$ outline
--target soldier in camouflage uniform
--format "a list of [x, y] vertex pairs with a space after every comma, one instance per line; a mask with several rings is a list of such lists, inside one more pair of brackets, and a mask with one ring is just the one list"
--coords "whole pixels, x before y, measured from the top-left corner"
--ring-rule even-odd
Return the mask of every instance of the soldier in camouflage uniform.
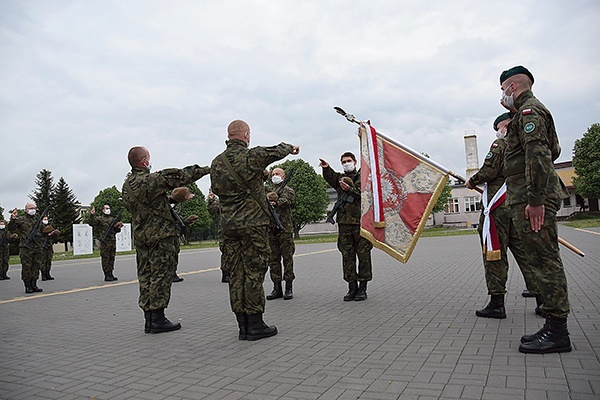
[[44, 216], [42, 220], [42, 231], [45, 235], [42, 247], [43, 251], [43, 260], [40, 271], [41, 271], [42, 281], [53, 280], [55, 278], [50, 275], [51, 266], [54, 253], [53, 245], [60, 233], [60, 231], [49, 225], [49, 221], [48, 216]]
[[[323, 169], [323, 176], [329, 185], [335, 189], [340, 197], [345, 191], [354, 199], [352, 203], [348, 202], [344, 205], [344, 212], [338, 212], [336, 218], [339, 233], [337, 245], [342, 255], [343, 271], [343, 278], [349, 285], [349, 290], [343, 301], [362, 301], [367, 299], [367, 282], [372, 279], [371, 251], [373, 246], [369, 241], [360, 235], [361, 201], [361, 191], [360, 170], [356, 170], [356, 157], [350, 151], [341, 155], [341, 161], [344, 173], [335, 172], [326, 161], [320, 158], [320, 165]], [[355, 264], [358, 257], [358, 272]]]
[[531, 90], [534, 80], [533, 76], [524, 66], [517, 66], [503, 72], [499, 78], [503, 94], [501, 102], [514, 115], [508, 129], [504, 166], [507, 186], [507, 202], [511, 208], [513, 221], [519, 238], [534, 269], [543, 303], [541, 310], [546, 316], [546, 322], [540, 330], [532, 335], [522, 336], [519, 351], [526, 353], [537, 353], [568, 352], [572, 350], [567, 327], [567, 317], [570, 311], [565, 273], [559, 251], [556, 214], [566, 193], [566, 189], [555, 170], [553, 163], [561, 153], [552, 115], [544, 105], [534, 96]]
[[132, 225], [136, 250], [136, 259], [139, 284], [139, 305], [145, 313], [145, 333], [160, 333], [181, 329], [180, 323], [173, 324], [165, 317], [164, 310], [170, 302], [172, 279], [177, 263], [179, 233], [171, 212], [167, 192], [177, 187], [189, 184], [209, 173], [209, 168], [192, 165], [182, 169], [170, 168], [150, 174], [150, 152], [144, 147], [138, 146], [130, 149], [128, 159], [132, 169], [126, 179], [122, 189], [123, 203], [132, 216]]
[[9, 268], [10, 250], [10, 240], [14, 239], [17, 235], [10, 232], [6, 226], [6, 221], [0, 218], [0, 280], [8, 280], [11, 278], [6, 274]]
[[[508, 247], [513, 254], [521, 271], [528, 289], [531, 293], [538, 294], [538, 288], [536, 279], [521, 241], [517, 237], [516, 228], [512, 221], [510, 208], [502, 196], [494, 205], [490, 204], [495, 195], [502, 187], [505, 181], [503, 171], [506, 142], [505, 138], [510, 117], [509, 113], [504, 113], [495, 120], [493, 125], [497, 138], [492, 144], [480, 170], [467, 180], [466, 187], [472, 189], [481, 184], [486, 184], [487, 195], [490, 219], [493, 219], [499, 244], [499, 250], [492, 250], [489, 243], [484, 244], [484, 234], [483, 230], [486, 211], [483, 209], [480, 218], [478, 228], [482, 246], [486, 283], [491, 300], [485, 308], [476, 311], [477, 316], [481, 317], [502, 319], [506, 317], [504, 298], [506, 293], [506, 284], [508, 276]], [[538, 307], [536, 307], [536, 313], [540, 314], [541, 297], [537, 294]]]
[[277, 327], [264, 324], [263, 317], [265, 305], [265, 298], [263, 286], [269, 254], [268, 227], [270, 222], [263, 183], [263, 171], [270, 164], [283, 158], [289, 154], [299, 154], [299, 147], [284, 143], [275, 146], [248, 148], [250, 140], [250, 127], [244, 121], [236, 120], [230, 123], [227, 129], [228, 135], [227, 149], [213, 160], [211, 166], [211, 186], [214, 193], [219, 197], [223, 237], [223, 250], [227, 257], [227, 267], [230, 272], [229, 290], [231, 307], [238, 322], [240, 340], [256, 340], [277, 334]]
[[[95, 213], [95, 207], [93, 206], [90, 212], [90, 224], [93, 228], [100, 243], [101, 266], [105, 276], [105, 281], [115, 281], [119, 279], [113, 275], [116, 252], [116, 233], [119, 233], [123, 224], [120, 220], [113, 223], [114, 217], [110, 216], [111, 210], [109, 205], [104, 205], [102, 209], [102, 213], [98, 218]], [[107, 231], [106, 240], [104, 238]], [[114, 225], [111, 227], [111, 222]]]
[[[285, 176], [285, 171], [280, 168], [274, 168], [272, 172], [272, 177], [271, 182], [267, 186], [267, 199], [278, 213], [283, 229], [279, 229], [272, 219], [269, 229], [269, 242], [271, 253], [269, 261], [270, 276], [274, 286], [272, 293], [266, 297], [269, 300], [275, 299], [283, 297], [285, 301], [293, 298], [293, 281], [295, 278], [293, 267], [293, 257], [295, 250], [295, 246], [293, 238], [293, 232], [292, 209], [295, 205], [295, 194], [292, 188], [283, 183]], [[282, 278], [286, 283], [285, 293], [283, 293], [282, 284]], [[282, 275], [282, 259], [283, 261], [283, 278]]]
[[[20, 239], [19, 254], [21, 260], [22, 268], [21, 276], [25, 287], [25, 293], [29, 293], [42, 292], [43, 290], [37, 286], [37, 280], [39, 277], [39, 273], [43, 260], [43, 255], [42, 246], [44, 238], [42, 232], [42, 226], [41, 222], [34, 231], [35, 226], [39, 219], [35, 216], [37, 209], [34, 203], [27, 203], [25, 207], [25, 214], [19, 217], [17, 209], [13, 210], [10, 221], [7, 228], [18, 235]], [[32, 238], [29, 242], [27, 239], [31, 232]]]
[[217, 236], [221, 253], [220, 268], [222, 272], [221, 283], [229, 283], [230, 277], [230, 273], [227, 267], [227, 258], [223, 247], [222, 228], [221, 213], [220, 209], [219, 200], [215, 194], [213, 193], [211, 188], [209, 192], [208, 198], [207, 209], [211, 216], [216, 220], [218, 228], [217, 229]]

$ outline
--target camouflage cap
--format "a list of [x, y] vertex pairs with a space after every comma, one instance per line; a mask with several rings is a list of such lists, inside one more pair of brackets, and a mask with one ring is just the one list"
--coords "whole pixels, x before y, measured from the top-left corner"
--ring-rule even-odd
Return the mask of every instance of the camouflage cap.
[[274, 202], [278, 200], [278, 196], [277, 193], [273, 192], [268, 192], [266, 196], [269, 201]]
[[496, 132], [498, 129], [498, 124], [503, 121], [506, 120], [510, 119], [510, 115], [508, 112], [500, 115], [494, 120], [493, 124], [493, 128]]
[[48, 225], [44, 227], [42, 232], [45, 234], [48, 234], [54, 231], [54, 228], [50, 225]]
[[500, 76], [500, 84], [502, 85], [504, 81], [505, 81], [509, 78], [515, 75], [522, 74], [523, 74], [527, 75], [530, 79], [532, 84], [534, 83], [534, 78], [530, 71], [526, 68], [522, 66], [516, 66], [502, 72]]
[[355, 186], [353, 180], [349, 177], [346, 176], [341, 179], [341, 181], [342, 181], [351, 187]]
[[182, 203], [186, 201], [188, 196], [190, 192], [188, 188], [186, 187], [178, 187], [174, 189], [173, 190], [170, 197], [174, 201], [178, 203]]

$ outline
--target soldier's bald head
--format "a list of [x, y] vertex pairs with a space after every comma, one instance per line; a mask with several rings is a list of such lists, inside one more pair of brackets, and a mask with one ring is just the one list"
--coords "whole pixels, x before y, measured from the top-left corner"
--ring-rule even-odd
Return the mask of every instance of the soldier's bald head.
[[149, 151], [145, 147], [141, 146], [135, 146], [130, 149], [128, 155], [128, 159], [129, 163], [132, 167], [137, 166], [143, 166], [143, 160], [149, 158]]
[[250, 128], [246, 122], [242, 120], [234, 120], [229, 124], [227, 129], [228, 135], [228, 139], [232, 140], [233, 139], [243, 140], [244, 141], [249, 142]]
[[281, 168], [277, 168], [279, 167], [272, 169], [272, 174], [275, 175], [277, 175], [283, 178], [285, 178], [285, 171]]

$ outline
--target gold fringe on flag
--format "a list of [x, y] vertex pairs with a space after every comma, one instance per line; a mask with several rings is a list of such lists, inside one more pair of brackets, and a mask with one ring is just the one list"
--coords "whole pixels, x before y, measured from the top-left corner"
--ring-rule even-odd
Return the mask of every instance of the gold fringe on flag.
[[501, 259], [501, 251], [499, 250], [493, 250], [489, 251], [486, 251], [486, 260], [489, 261], [497, 261]]

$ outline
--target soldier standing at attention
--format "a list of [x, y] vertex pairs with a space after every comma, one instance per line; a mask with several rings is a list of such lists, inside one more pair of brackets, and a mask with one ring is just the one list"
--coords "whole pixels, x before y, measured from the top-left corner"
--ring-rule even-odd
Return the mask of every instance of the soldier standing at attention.
[[272, 336], [277, 334], [277, 327], [264, 324], [263, 315], [266, 301], [263, 286], [269, 254], [268, 226], [271, 220], [265, 196], [263, 172], [268, 165], [285, 157], [289, 154], [299, 154], [299, 146], [283, 143], [275, 146], [247, 148], [250, 142], [250, 128], [247, 123], [241, 120], [233, 120], [227, 128], [228, 137], [226, 150], [213, 160], [210, 169], [212, 190], [219, 198], [220, 203], [223, 240], [223, 250], [227, 255], [227, 268], [230, 273], [229, 290], [231, 307], [238, 322], [240, 340], [256, 340]]
[[[493, 124], [497, 139], [493, 142], [480, 170], [468, 179], [464, 186], [473, 190], [478, 184], [485, 184], [483, 207], [478, 226], [483, 252], [483, 258], [486, 283], [491, 300], [485, 308], [475, 311], [478, 317], [505, 319], [506, 315], [504, 298], [506, 293], [506, 284], [508, 276], [508, 247], [510, 249], [517, 262], [522, 273], [527, 287], [534, 296], [538, 291], [538, 285], [531, 265], [522, 244], [517, 238], [515, 227], [511, 220], [511, 211], [505, 200], [506, 192], [505, 181], [503, 171], [506, 142], [505, 138], [510, 118], [509, 113], [504, 113], [497, 118]], [[538, 294], [536, 312], [540, 313], [541, 298]]]
[[119, 279], [113, 275], [115, 261], [116, 249], [116, 233], [120, 232], [123, 225], [122, 221], [117, 221], [113, 222], [114, 218], [110, 216], [111, 212], [110, 206], [106, 204], [102, 209], [102, 214], [97, 218], [95, 214], [95, 206], [93, 206], [90, 212], [90, 224], [96, 232], [96, 236], [100, 241], [100, 250], [102, 267], [105, 277], [104, 281], [115, 281]]
[[[335, 189], [339, 197], [346, 193], [353, 200], [344, 204], [343, 211], [338, 212], [336, 219], [339, 231], [337, 246], [342, 255], [343, 277], [350, 287], [343, 301], [362, 301], [367, 299], [367, 284], [372, 278], [371, 250], [373, 246], [369, 241], [360, 235], [361, 201], [361, 192], [360, 171], [356, 167], [356, 157], [350, 151], [341, 155], [341, 161], [344, 173], [335, 172], [324, 159], [320, 159], [323, 176], [329, 185]], [[358, 272], [356, 267], [358, 259]]]
[[500, 77], [501, 89], [503, 93], [501, 103], [515, 115], [508, 128], [504, 166], [507, 186], [507, 199], [519, 239], [526, 250], [538, 282], [543, 304], [540, 309], [546, 316], [546, 321], [543, 327], [533, 335], [526, 335], [521, 338], [520, 352], [541, 354], [572, 351], [567, 325], [567, 317], [570, 311], [566, 278], [559, 250], [556, 214], [567, 191], [554, 168], [553, 163], [560, 154], [560, 147], [552, 115], [544, 105], [533, 95], [531, 88], [534, 82], [533, 74], [522, 66], [517, 66], [503, 72]]
[[28, 202], [25, 206], [25, 215], [19, 216], [16, 207], [12, 213], [8, 228], [12, 232], [17, 233], [20, 239], [19, 254], [21, 260], [22, 268], [21, 276], [25, 287], [25, 293], [29, 293], [42, 292], [43, 290], [37, 287], [37, 281], [43, 260], [42, 244], [44, 239], [41, 230], [41, 218], [35, 217], [37, 210], [36, 205]]
[[169, 304], [171, 293], [172, 278], [177, 264], [179, 232], [171, 212], [167, 193], [177, 187], [192, 183], [209, 173], [209, 168], [193, 165], [180, 169], [173, 168], [151, 173], [150, 154], [145, 147], [137, 146], [129, 149], [128, 160], [132, 170], [127, 176], [122, 188], [123, 200], [126, 209], [131, 213], [136, 252], [137, 273], [139, 282], [139, 305], [145, 313], [145, 333], [160, 333], [181, 329], [180, 323], [173, 324], [165, 317], [164, 310]]
[[42, 247], [43, 251], [43, 260], [40, 271], [41, 271], [42, 281], [53, 280], [56, 279], [50, 275], [51, 266], [54, 253], [53, 246], [54, 242], [60, 233], [59, 229], [54, 229], [49, 223], [48, 216], [44, 216], [42, 220], [42, 232], [44, 236]]
[[[293, 257], [295, 250], [295, 246], [293, 238], [293, 232], [292, 209], [295, 205], [295, 194], [293, 189], [283, 183], [286, 176], [285, 171], [281, 168], [274, 168], [272, 172], [271, 183], [267, 185], [267, 199], [278, 213], [283, 229], [280, 229], [272, 220], [269, 229], [269, 242], [271, 254], [269, 261], [270, 276], [274, 286], [272, 293], [266, 297], [269, 300], [275, 299], [283, 297], [285, 301], [293, 298], [293, 290], [292, 283], [295, 278], [293, 267]], [[285, 294], [283, 293], [282, 284], [282, 259], [283, 261], [283, 279], [286, 283]]]
[[8, 280], [11, 278], [6, 274], [9, 268], [10, 250], [10, 245], [9, 241], [16, 238], [16, 234], [12, 233], [6, 228], [6, 220], [0, 219], [0, 280]]
[[212, 218], [216, 221], [217, 225], [217, 237], [219, 244], [219, 248], [221, 252], [220, 267], [222, 273], [221, 280], [222, 283], [229, 283], [230, 277], [230, 273], [227, 266], [227, 258], [223, 248], [222, 229], [221, 213], [220, 209], [219, 200], [212, 191], [210, 187], [208, 196], [207, 209]]

